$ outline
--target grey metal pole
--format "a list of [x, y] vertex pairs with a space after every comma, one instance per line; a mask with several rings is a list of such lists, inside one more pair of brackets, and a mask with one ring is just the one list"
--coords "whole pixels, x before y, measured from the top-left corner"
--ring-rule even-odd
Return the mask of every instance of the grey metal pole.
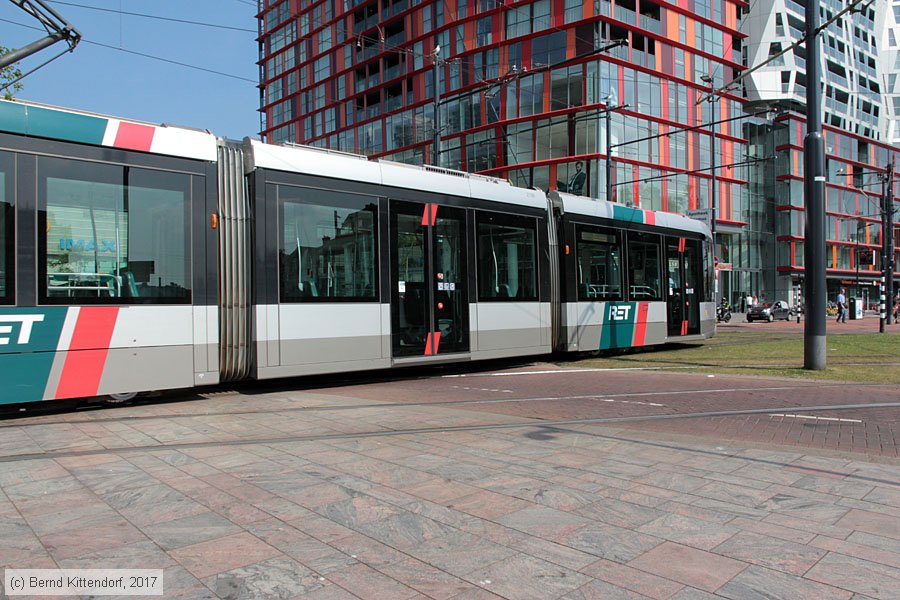
[[700, 79], [710, 85], [710, 95], [708, 100], [710, 109], [710, 172], [711, 176], [710, 209], [710, 227], [713, 243], [713, 249], [716, 253], [716, 232], [717, 198], [716, 159], [716, 121], [713, 104], [715, 100], [713, 78], [708, 75], [703, 75]]
[[891, 163], [888, 167], [886, 190], [884, 197], [884, 208], [886, 228], [884, 232], [886, 255], [885, 290], [887, 304], [886, 317], [886, 323], [891, 325], [893, 316], [894, 280], [893, 274], [895, 269], [894, 261], [893, 226], [893, 213], [894, 206], [893, 189], [894, 183], [893, 178], [895, 165], [893, 157]]
[[440, 158], [440, 140], [441, 136], [440, 115], [440, 63], [439, 59], [440, 47], [439, 45], [434, 48], [433, 57], [434, 100], [433, 109], [433, 139], [432, 162], [434, 166], [439, 166]]
[[611, 132], [611, 118], [612, 110], [608, 103], [607, 106], [605, 115], [606, 131], [606, 178], [607, 202], [613, 202], [612, 187], [612, 171], [611, 148], [611, 143], [612, 139]]
[[826, 313], [827, 290], [825, 252], [825, 151], [822, 131], [821, 72], [818, 30], [820, 22], [819, 0], [805, 0], [806, 30], [807, 96], [806, 100], [807, 132], [804, 142], [804, 194], [806, 221], [804, 253], [805, 257], [806, 287], [804, 295], [807, 303], [807, 316], [804, 329], [804, 368], [811, 370], [824, 370], [826, 366]]

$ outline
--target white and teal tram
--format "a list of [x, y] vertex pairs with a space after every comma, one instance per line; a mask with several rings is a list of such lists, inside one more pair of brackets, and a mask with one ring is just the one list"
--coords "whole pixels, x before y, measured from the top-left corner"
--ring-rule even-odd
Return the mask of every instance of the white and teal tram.
[[512, 187], [507, 181], [432, 167], [417, 167], [307, 147], [228, 141], [203, 131], [148, 124], [16, 101], [0, 101], [0, 385], [0, 404], [101, 396], [123, 399], [143, 391], [201, 386], [248, 378], [263, 379], [566, 352], [606, 350], [709, 338], [715, 329], [709, 230], [701, 223], [675, 214], [642, 210], [576, 196]]

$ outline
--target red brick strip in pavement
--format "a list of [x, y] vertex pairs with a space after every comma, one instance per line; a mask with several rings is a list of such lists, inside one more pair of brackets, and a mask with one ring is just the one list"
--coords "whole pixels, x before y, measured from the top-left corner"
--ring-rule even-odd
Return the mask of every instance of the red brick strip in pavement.
[[696, 436], [702, 438], [738, 443], [769, 444], [784, 447], [796, 447], [856, 453], [877, 456], [900, 458], [900, 424], [897, 419], [900, 409], [866, 409], [854, 411], [827, 411], [803, 414], [800, 419], [796, 414], [730, 416], [622, 424], [623, 428], [650, 432]]

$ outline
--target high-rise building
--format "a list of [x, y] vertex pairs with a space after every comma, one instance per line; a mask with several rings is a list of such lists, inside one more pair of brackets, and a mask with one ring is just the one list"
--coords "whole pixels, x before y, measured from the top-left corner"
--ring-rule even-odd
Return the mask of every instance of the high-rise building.
[[[838, 287], [849, 287], [852, 295], [875, 299], [878, 295], [872, 284], [881, 278], [882, 211], [881, 197], [889, 165], [900, 150], [896, 145], [900, 101], [891, 93], [898, 85], [896, 11], [900, 16], [900, 0], [877, 0], [872, 4], [861, 3], [858, 11], [848, 12], [828, 25], [819, 36], [823, 98], [821, 109], [826, 149], [826, 259], [829, 296], [835, 297]], [[761, 204], [755, 213], [772, 235], [762, 237], [762, 254], [768, 257], [760, 287], [780, 298], [793, 297], [804, 272], [804, 213], [803, 140], [806, 133], [806, 65], [805, 46], [790, 47], [805, 36], [805, 7], [793, 0], [759, 0], [751, 5], [744, 29], [749, 35], [746, 46], [749, 67], [774, 59], [746, 78], [747, 110], [756, 111], [763, 107], [778, 108], [784, 113], [773, 120], [748, 124], [747, 134], [754, 152], [775, 156], [774, 162], [754, 170], [751, 187], [761, 193]], [[819, 5], [823, 25], [841, 12], [853, 0], [823, 0]]]
[[879, 59], [876, 63], [879, 75], [877, 81], [881, 85], [885, 103], [885, 110], [887, 118], [883, 119], [884, 126], [882, 139], [886, 142], [896, 145], [900, 145], [900, 0], [889, 0], [875, 3], [875, 20], [876, 40], [879, 51]]
[[[428, 164], [507, 178], [519, 186], [559, 189], [653, 209], [700, 215], [715, 206], [720, 293], [735, 302], [741, 293], [787, 300], [802, 271], [802, 136], [797, 138], [805, 110], [805, 54], [795, 49], [745, 82], [748, 104], [739, 85], [707, 102], [709, 88], [723, 88], [748, 64], [756, 64], [802, 37], [804, 9], [793, 0], [594, 0], [446, 0], [262, 0], [259, 14], [262, 133], [268, 140], [302, 143], [416, 164]], [[824, 36], [825, 106], [831, 172], [846, 179], [829, 184], [830, 275], [838, 281], [857, 267], [852, 248], [876, 245], [880, 229], [867, 223], [862, 234], [854, 228], [870, 218], [873, 188], [855, 188], [868, 168], [884, 168], [898, 129], [887, 118], [895, 108], [890, 92], [900, 84], [885, 71], [882, 49], [893, 34], [879, 24], [896, 22], [897, 17], [879, 4], [830, 27]], [[821, 4], [825, 19], [841, 10], [841, 0], [827, 0]], [[435, 132], [435, 78], [440, 99], [440, 125]], [[789, 112], [772, 122], [765, 112], [776, 107]], [[606, 158], [611, 160], [611, 181], [606, 178]]]
[[[439, 139], [439, 166], [508, 178], [516, 185], [565, 190], [606, 199], [606, 157], [611, 154], [613, 179], [609, 186], [615, 201], [678, 213], [710, 207], [715, 180], [718, 231], [724, 251], [742, 244], [748, 212], [741, 90], [702, 101], [711, 86], [720, 87], [740, 71], [744, 35], [738, 29], [746, 3], [740, 0], [625, 0], [585, 2], [581, 0], [265, 0], [259, 14], [263, 135], [270, 141], [297, 142], [418, 164], [435, 163], [434, 140]], [[440, 97], [440, 126], [434, 135], [435, 75]], [[710, 149], [710, 121], [717, 121], [715, 151]], [[733, 257], [720, 256], [735, 269], [743, 268]], [[611, 151], [606, 148], [606, 122], [610, 122]], [[618, 106], [607, 121], [602, 111]]]

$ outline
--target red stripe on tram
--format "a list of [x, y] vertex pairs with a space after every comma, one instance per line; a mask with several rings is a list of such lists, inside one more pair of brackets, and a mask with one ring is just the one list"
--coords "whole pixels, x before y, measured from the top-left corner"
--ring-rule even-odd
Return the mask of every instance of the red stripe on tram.
[[656, 217], [655, 212], [651, 211], [646, 211], [645, 214], [645, 224], [651, 225], [655, 225], [656, 223]]
[[425, 346], [424, 356], [428, 356], [432, 355], [432, 334], [430, 331], [427, 335], [426, 348]]
[[681, 331], [681, 335], [683, 336], [687, 335], [688, 327], [688, 321], [684, 320], [683, 322], [682, 320]]
[[686, 238], [679, 238], [678, 252], [681, 253], [685, 252]]
[[640, 302], [638, 305], [638, 312], [636, 320], [633, 346], [643, 346], [645, 343], [649, 306], [649, 302]]
[[108, 353], [119, 310], [119, 307], [81, 307], [55, 395], [56, 399], [96, 395], [98, 390]]
[[433, 334], [434, 335], [433, 354], [436, 355], [438, 354], [438, 350], [441, 336], [441, 333], [442, 332], [438, 331]]
[[144, 151], [150, 151], [156, 127], [126, 122], [120, 122], [113, 145], [118, 148], [130, 149]]
[[422, 220], [421, 224], [424, 226], [434, 226], [436, 220], [436, 216], [438, 208], [437, 204], [428, 203], [424, 207]]

